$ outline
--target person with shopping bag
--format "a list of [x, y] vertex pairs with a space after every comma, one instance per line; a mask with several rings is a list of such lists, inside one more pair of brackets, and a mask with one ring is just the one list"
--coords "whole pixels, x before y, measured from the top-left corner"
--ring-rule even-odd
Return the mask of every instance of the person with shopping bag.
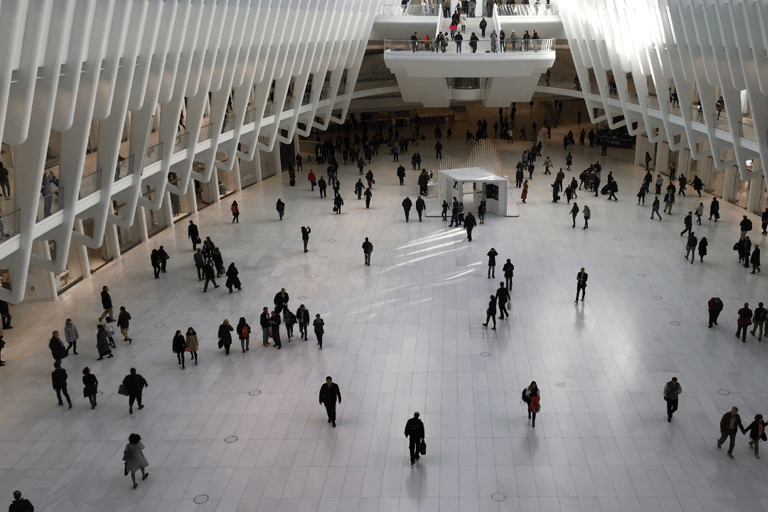
[[535, 381], [532, 381], [530, 385], [522, 391], [522, 399], [528, 406], [528, 419], [532, 419], [532, 427], [535, 428], [536, 415], [540, 410], [540, 392]]

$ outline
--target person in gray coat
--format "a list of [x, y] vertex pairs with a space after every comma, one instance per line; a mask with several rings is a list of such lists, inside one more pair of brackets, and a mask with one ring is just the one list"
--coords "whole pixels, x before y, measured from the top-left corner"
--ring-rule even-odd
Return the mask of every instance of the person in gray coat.
[[65, 325], [65, 338], [68, 344], [67, 349], [68, 352], [71, 348], [74, 355], [78, 355], [76, 348], [76, 344], [79, 337], [78, 331], [72, 320], [68, 318]]
[[148, 466], [148, 462], [143, 453], [144, 446], [141, 442], [141, 437], [134, 433], [129, 436], [129, 441], [124, 450], [123, 461], [125, 462], [124, 471], [124, 475], [131, 474], [134, 490], [138, 485], [136, 482], [135, 473], [140, 470], [142, 474], [142, 480], [145, 480], [150, 474], [144, 470]]
[[492, 54], [497, 52], [497, 48], [498, 36], [495, 30], [494, 29], [491, 35], [490, 36], [491, 46], [491, 50]]

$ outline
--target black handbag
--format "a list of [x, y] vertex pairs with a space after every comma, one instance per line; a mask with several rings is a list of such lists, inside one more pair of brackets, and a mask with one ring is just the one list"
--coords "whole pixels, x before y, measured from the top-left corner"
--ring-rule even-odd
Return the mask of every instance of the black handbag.
[[426, 443], [423, 439], [420, 444], [419, 449], [420, 455], [426, 455], [426, 451], [427, 447]]

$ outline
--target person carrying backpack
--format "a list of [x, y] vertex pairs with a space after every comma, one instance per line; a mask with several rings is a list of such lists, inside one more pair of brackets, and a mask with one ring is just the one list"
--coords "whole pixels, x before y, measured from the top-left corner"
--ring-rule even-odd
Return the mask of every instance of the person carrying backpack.
[[240, 340], [241, 344], [242, 352], [245, 353], [249, 348], [249, 340], [251, 331], [251, 327], [247, 323], [244, 317], [241, 317], [237, 326], [236, 331]]

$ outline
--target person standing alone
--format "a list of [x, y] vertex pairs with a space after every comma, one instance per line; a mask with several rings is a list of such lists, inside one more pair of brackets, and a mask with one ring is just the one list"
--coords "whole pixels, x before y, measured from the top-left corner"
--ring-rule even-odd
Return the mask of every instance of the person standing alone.
[[404, 431], [405, 437], [409, 439], [410, 462], [413, 466], [420, 457], [420, 453], [421, 445], [425, 437], [425, 434], [423, 422], [419, 418], [420, 416], [419, 412], [415, 412], [413, 417], [407, 421]]
[[487, 253], [488, 259], [488, 279], [495, 278], [495, 271], [497, 251], [493, 248]]
[[338, 398], [338, 403], [341, 403], [341, 396], [339, 386], [332, 381], [332, 377], [328, 376], [326, 379], [326, 383], [322, 385], [319, 394], [319, 400], [320, 404], [325, 406], [328, 417], [328, 423], [331, 423], [334, 428], [336, 427], [336, 401]]
[[582, 267], [577, 275], [577, 287], [576, 298], [575, 302], [578, 302], [579, 291], [581, 291], [582, 296], [581, 300], [584, 301], [585, 291], [587, 285], [588, 275], [583, 267]]
[[363, 244], [362, 243], [362, 248], [364, 253], [365, 265], [370, 267], [370, 262], [371, 254], [373, 250], [373, 244], [369, 240], [367, 236]]
[[304, 253], [305, 253], [309, 252], [308, 251], [307, 245], [308, 246], [309, 235], [311, 232], [311, 230], [309, 226], [303, 227], [302, 225], [301, 229], [301, 233], [304, 247]]
[[678, 395], [682, 392], [682, 388], [678, 382], [676, 377], [672, 377], [671, 381], [666, 384], [663, 391], [664, 398], [667, 403], [667, 410], [668, 422], [671, 422], [674, 413], [678, 408]]

